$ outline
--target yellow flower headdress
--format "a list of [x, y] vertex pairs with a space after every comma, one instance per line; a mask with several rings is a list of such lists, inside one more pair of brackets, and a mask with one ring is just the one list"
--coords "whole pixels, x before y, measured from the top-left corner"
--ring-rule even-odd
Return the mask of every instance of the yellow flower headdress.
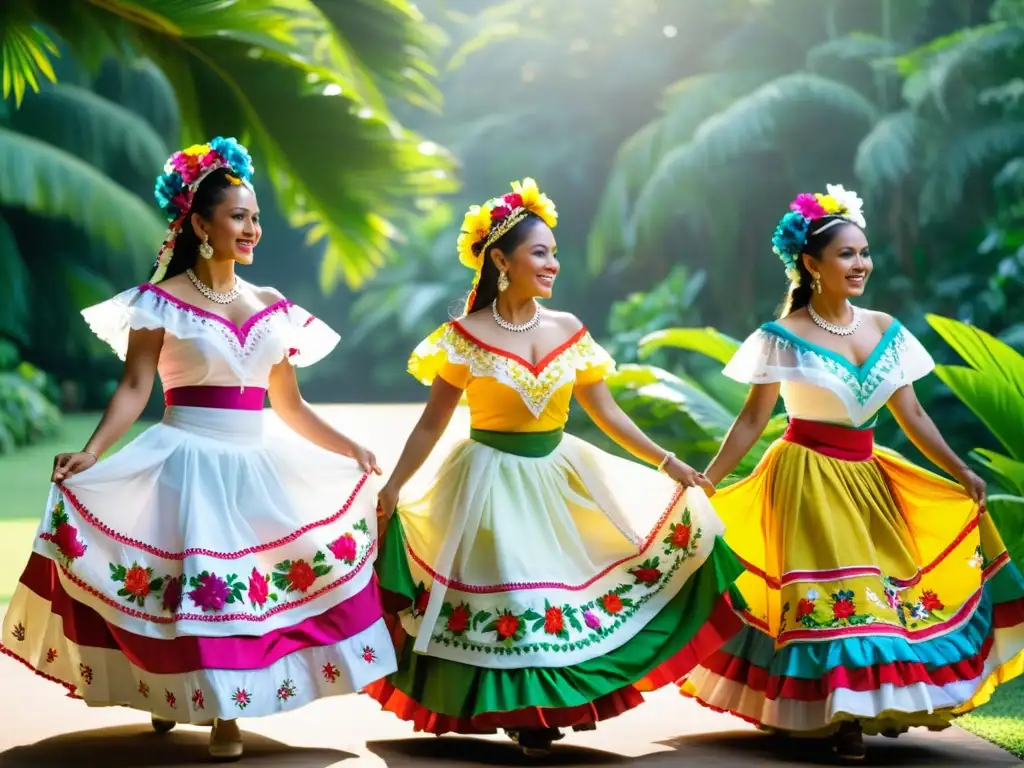
[[464, 308], [467, 313], [472, 306], [483, 267], [486, 250], [530, 213], [536, 215], [553, 229], [557, 223], [557, 212], [553, 201], [540, 191], [533, 178], [526, 178], [519, 182], [511, 182], [512, 192], [490, 200], [481, 206], [471, 206], [465, 215], [457, 245], [460, 262], [465, 266], [475, 271], [473, 286]]

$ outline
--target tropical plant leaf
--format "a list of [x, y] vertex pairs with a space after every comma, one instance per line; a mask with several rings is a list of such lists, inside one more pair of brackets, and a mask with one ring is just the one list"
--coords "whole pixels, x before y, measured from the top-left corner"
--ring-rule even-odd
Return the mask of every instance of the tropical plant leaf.
[[818, 74], [824, 74], [821, 70], [831, 61], [858, 61], [873, 65], [881, 60], [890, 58], [900, 53], [901, 46], [897, 41], [880, 36], [857, 33], [830, 39], [810, 49], [806, 56], [807, 69]]
[[1020, 53], [1024, 44], [1024, 29], [1018, 24], [998, 23], [964, 29], [937, 39], [897, 59], [898, 70], [907, 78], [904, 93], [906, 99], [915, 106], [931, 97], [944, 112], [946, 93], [953, 81], [971, 82], [974, 74], [984, 69], [995, 70], [999, 64], [1011, 63]]
[[928, 313], [925, 318], [929, 324], [944, 341], [972, 368], [998, 381], [1005, 383], [1016, 397], [1024, 399], [1024, 358], [1006, 343], [979, 328], [948, 318]]
[[641, 339], [639, 344], [641, 358], [646, 358], [659, 349], [668, 347], [696, 352], [705, 355], [725, 366], [740, 347], [740, 342], [720, 332], [716, 328], [708, 328], [675, 328], [654, 332]]
[[144, 176], [155, 176], [169, 155], [169, 149], [162, 138], [147, 121], [135, 112], [80, 86], [58, 84], [42, 90], [37, 97], [28, 101], [11, 118], [12, 126], [23, 133], [33, 136], [74, 155], [100, 169], [116, 167], [126, 158], [132, 169]]
[[36, 92], [40, 90], [39, 75], [51, 82], [55, 82], [56, 78], [50, 57], [60, 55], [56, 45], [50, 37], [24, 16], [20, 8], [0, 9], [0, 64], [2, 68], [2, 96], [6, 101], [13, 93], [16, 106], [20, 106], [28, 88]]
[[155, 253], [166, 227], [151, 206], [90, 165], [70, 154], [31, 137], [0, 127], [0, 197], [6, 205], [23, 208], [37, 215], [66, 220], [97, 240], [104, 242], [112, 248], [137, 253]]
[[988, 428], [1015, 460], [1024, 460], [1024, 425], [1020, 418], [1020, 395], [1004, 382], [993, 378], [990, 373], [961, 366], [938, 366], [935, 372], [940, 379]]
[[922, 123], [920, 117], [911, 110], [902, 110], [882, 117], [862, 140], [857, 151], [854, 169], [856, 175], [871, 193], [877, 194], [884, 190], [896, 187], [913, 173], [917, 167], [919, 160]]
[[1000, 478], [1006, 490], [1024, 496], [1024, 462], [1016, 461], [993, 451], [978, 448], [972, 451], [972, 456]]
[[1011, 558], [1016, 563], [1024, 562], [1024, 500], [1021, 496], [1005, 495], [992, 495], [987, 498], [987, 508], [997, 528]]
[[964, 130], [955, 134], [951, 141], [936, 154], [921, 192], [921, 213], [925, 222], [937, 221], [958, 207], [963, 200], [964, 190], [973, 173], [986, 169], [995, 172], [1001, 164], [1024, 151], [1024, 121], [1003, 120], [991, 123], [973, 130]]
[[650, 237], [688, 210], [703, 210], [706, 200], [704, 178], [746, 154], [781, 149], [780, 142], [796, 142], [811, 120], [809, 114], [826, 113], [832, 120], [868, 126], [876, 121], [876, 108], [866, 97], [848, 86], [810, 74], [799, 73], [782, 77], [761, 87], [704, 122], [695, 133], [692, 141], [667, 153], [645, 186], [636, 204], [633, 227], [639, 236]]
[[594, 272], [602, 270], [613, 253], [630, 253], [634, 247], [633, 214], [635, 201], [667, 152], [689, 142], [702, 123], [765, 80], [764, 72], [728, 71], [703, 74], [678, 81], [666, 90], [663, 116], [645, 125], [620, 146], [604, 189], [588, 240], [588, 268]]

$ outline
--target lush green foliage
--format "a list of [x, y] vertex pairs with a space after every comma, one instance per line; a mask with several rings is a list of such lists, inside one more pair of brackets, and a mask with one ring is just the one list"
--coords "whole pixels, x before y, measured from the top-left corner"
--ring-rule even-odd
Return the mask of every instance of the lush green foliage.
[[[342, 278], [356, 284], [384, 264], [397, 233], [394, 221], [408, 197], [450, 190], [453, 184], [448, 155], [399, 124], [388, 109], [387, 97], [407, 99], [436, 108], [440, 100], [429, 80], [428, 50], [437, 42], [433, 31], [406, 0], [255, 0], [243, 3], [218, 0], [28, 0], [0, 8], [0, 39], [5, 97], [12, 90], [16, 104], [22, 102], [26, 86], [41, 90], [40, 79], [57, 80], [53, 67], [58, 41], [65, 43], [74, 57], [92, 71], [113, 53], [132, 63], [140, 59], [153, 62], [166, 78], [181, 115], [181, 142], [203, 141], [213, 135], [234, 135], [249, 144], [293, 225], [305, 228], [308, 244], [323, 243], [322, 282], [329, 287]], [[110, 198], [100, 196], [94, 206]]]

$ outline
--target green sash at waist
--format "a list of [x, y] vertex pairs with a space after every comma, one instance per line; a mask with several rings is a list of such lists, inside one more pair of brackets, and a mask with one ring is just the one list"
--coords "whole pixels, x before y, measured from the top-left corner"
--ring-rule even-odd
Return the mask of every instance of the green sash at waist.
[[548, 455], [554, 451], [560, 443], [563, 435], [563, 430], [559, 429], [542, 432], [506, 432], [470, 429], [470, 439], [499, 451], [526, 458], [540, 458]]

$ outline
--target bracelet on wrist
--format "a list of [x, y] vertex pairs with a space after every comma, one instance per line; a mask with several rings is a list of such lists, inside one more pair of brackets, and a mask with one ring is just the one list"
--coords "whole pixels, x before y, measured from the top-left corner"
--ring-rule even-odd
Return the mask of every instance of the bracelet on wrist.
[[672, 452], [667, 452], [657, 467], [657, 471], [664, 472], [666, 466], [676, 455]]

